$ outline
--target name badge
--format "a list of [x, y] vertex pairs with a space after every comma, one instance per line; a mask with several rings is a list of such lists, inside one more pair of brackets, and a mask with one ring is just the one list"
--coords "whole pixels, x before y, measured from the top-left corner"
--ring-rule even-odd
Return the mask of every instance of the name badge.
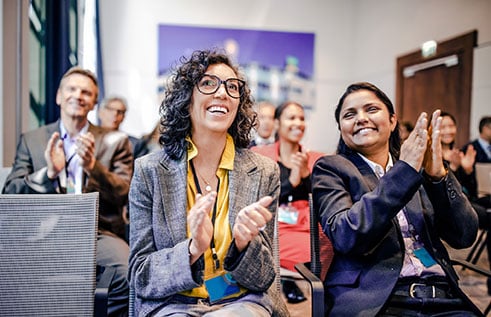
[[204, 283], [209, 295], [210, 299], [210, 304], [226, 298], [232, 295], [240, 293], [240, 289], [237, 283], [230, 273], [227, 272], [220, 275], [207, 280], [206, 279]]
[[278, 209], [278, 221], [289, 224], [297, 224], [299, 212], [298, 211], [294, 206], [290, 205], [280, 205]]
[[426, 268], [428, 268], [436, 264], [438, 264], [428, 252], [425, 248], [419, 248], [414, 250], [414, 254], [421, 262]]

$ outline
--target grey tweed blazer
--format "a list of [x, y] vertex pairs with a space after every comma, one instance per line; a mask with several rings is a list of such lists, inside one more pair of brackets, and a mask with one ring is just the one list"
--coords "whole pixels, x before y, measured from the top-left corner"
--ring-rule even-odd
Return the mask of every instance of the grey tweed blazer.
[[[187, 228], [187, 198], [186, 194], [187, 178], [187, 162], [186, 158], [179, 161], [171, 160], [163, 150], [137, 159], [135, 163], [135, 172], [131, 183], [129, 200], [130, 226], [130, 248], [129, 271], [130, 286], [135, 292], [135, 311], [137, 316], [149, 316], [170, 301], [179, 292], [197, 287], [203, 283], [201, 270], [203, 263], [202, 259], [192, 266], [189, 263]], [[270, 221], [266, 229], [252, 241], [244, 252], [238, 255], [231, 252], [236, 248], [231, 248], [225, 262], [225, 267], [240, 284], [251, 291], [261, 295], [260, 304], [273, 310], [273, 315], [283, 316], [288, 315], [286, 307], [280, 296], [275, 280], [276, 274], [272, 242], [275, 228], [274, 221]], [[279, 170], [276, 162], [245, 149], [236, 149], [234, 167], [229, 174], [229, 215], [230, 231], [234, 224], [236, 216], [241, 209], [266, 195], [272, 196], [274, 200], [269, 209], [274, 214], [276, 213], [280, 189]]]

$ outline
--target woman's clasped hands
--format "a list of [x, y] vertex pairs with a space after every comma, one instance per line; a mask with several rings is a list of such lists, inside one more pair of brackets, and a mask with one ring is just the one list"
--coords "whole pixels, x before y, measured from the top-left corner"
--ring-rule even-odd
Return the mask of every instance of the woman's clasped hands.
[[432, 115], [430, 125], [428, 128], [428, 116], [426, 112], [421, 113], [415, 125], [414, 129], [410, 134], [407, 140], [401, 145], [400, 160], [404, 161], [418, 171], [423, 168], [426, 174], [434, 181], [440, 181], [447, 173], [443, 163], [443, 154], [440, 139], [440, 129], [441, 123], [440, 110], [435, 110]]
[[[209, 247], [213, 236], [213, 224], [210, 215], [214, 207], [215, 201], [217, 197], [217, 193], [213, 191], [204, 195], [200, 194], [196, 194], [196, 202], [189, 212], [187, 219], [191, 236], [191, 241], [189, 246], [190, 260], [191, 264], [195, 262]], [[243, 208], [238, 214], [233, 228], [232, 233], [236, 246], [239, 251], [243, 251], [252, 239], [259, 234], [259, 232], [265, 229], [266, 225], [272, 218], [272, 214], [267, 208], [271, 203], [273, 198], [269, 196], [265, 196], [256, 202]]]

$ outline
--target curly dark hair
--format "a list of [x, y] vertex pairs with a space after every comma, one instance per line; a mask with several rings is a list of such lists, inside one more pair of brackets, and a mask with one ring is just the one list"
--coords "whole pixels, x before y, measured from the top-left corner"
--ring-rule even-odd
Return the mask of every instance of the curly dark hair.
[[[189, 58], [183, 56], [179, 59], [180, 65], [175, 69], [165, 92], [165, 96], [159, 110], [160, 116], [160, 132], [159, 143], [163, 146], [164, 150], [172, 159], [177, 160], [181, 159], [185, 154], [189, 146], [185, 138], [192, 135], [192, 127], [190, 113], [190, 106], [192, 102], [193, 90], [195, 86], [205, 73], [209, 65], [224, 64], [232, 68], [238, 78], [244, 80], [244, 77], [226, 54], [215, 50], [204, 50], [202, 51], [194, 51]], [[236, 148], [247, 148], [250, 143], [250, 134], [251, 130], [256, 124], [256, 114], [253, 108], [254, 101], [249, 88], [246, 83], [243, 88], [242, 94], [240, 98], [237, 115], [227, 132], [232, 136]]]
[[[367, 90], [373, 92], [378, 99], [386, 106], [388, 110], [390, 115], [395, 115], [395, 110], [393, 104], [384, 92], [374, 85], [370, 83], [366, 82], [360, 82], [349, 85], [344, 93], [341, 97], [336, 107], [335, 112], [335, 118], [338, 125], [338, 129], [340, 129], [340, 114], [342, 106], [346, 98], [351, 94], [360, 90]], [[401, 140], [399, 130], [399, 124], [397, 121], [394, 131], [391, 132], [389, 139], [389, 151], [395, 158], [399, 158], [400, 151], [401, 145]], [[341, 136], [340, 137], [337, 149], [337, 153], [342, 154], [348, 154], [353, 153], [353, 150], [347, 146]]]

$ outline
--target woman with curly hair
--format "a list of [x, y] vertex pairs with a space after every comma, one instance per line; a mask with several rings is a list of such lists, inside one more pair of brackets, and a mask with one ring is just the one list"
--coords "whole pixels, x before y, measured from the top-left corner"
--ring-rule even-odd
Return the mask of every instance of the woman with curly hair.
[[255, 117], [250, 90], [237, 69], [226, 55], [213, 51], [196, 51], [188, 58], [181, 58], [179, 67], [175, 70], [160, 108], [161, 126], [160, 142], [164, 149], [137, 160], [130, 190], [130, 284], [135, 292], [135, 309], [138, 316], [280, 316], [289, 315], [278, 293], [275, 281], [277, 264], [273, 252], [274, 216], [278, 202], [280, 187], [278, 167], [274, 162], [248, 150], [250, 131], [255, 124]]

